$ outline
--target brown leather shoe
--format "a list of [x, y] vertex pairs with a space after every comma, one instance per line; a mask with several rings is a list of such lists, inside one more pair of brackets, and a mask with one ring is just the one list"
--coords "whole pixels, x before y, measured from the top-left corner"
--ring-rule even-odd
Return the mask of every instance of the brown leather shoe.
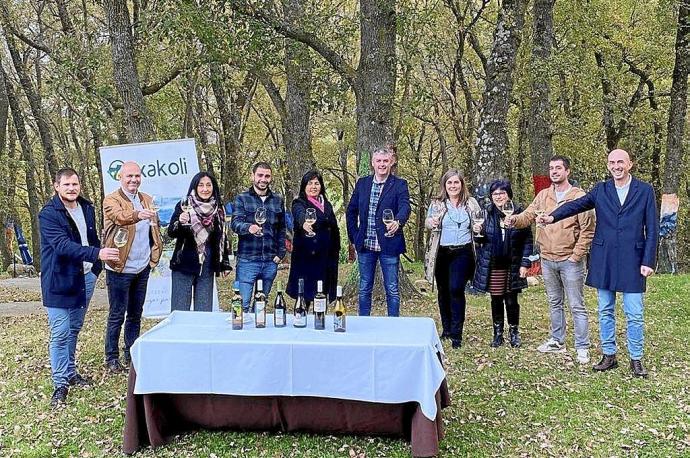
[[604, 355], [599, 363], [593, 366], [593, 371], [601, 371], [601, 372], [617, 368], [618, 366], [617, 360], [615, 354], [611, 355]]
[[646, 378], [648, 376], [648, 372], [647, 371], [642, 364], [641, 360], [635, 360], [631, 359], [630, 364], [630, 368], [632, 372], [633, 376]]

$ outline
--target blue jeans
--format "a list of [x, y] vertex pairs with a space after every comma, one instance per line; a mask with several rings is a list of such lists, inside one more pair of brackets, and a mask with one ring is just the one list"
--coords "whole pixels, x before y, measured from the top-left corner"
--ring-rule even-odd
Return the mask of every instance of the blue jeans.
[[68, 386], [69, 380], [76, 375], [75, 355], [78, 336], [83, 324], [94, 289], [97, 277], [90, 271], [85, 277], [85, 290], [86, 302], [84, 306], [79, 308], [68, 308], [46, 307], [50, 331], [49, 352], [52, 380], [56, 388]]
[[550, 308], [551, 334], [552, 338], [562, 344], [565, 342], [566, 324], [566, 318], [564, 308], [564, 299], [567, 298], [573, 320], [575, 349], [586, 349], [590, 347], [588, 316], [584, 301], [585, 260], [574, 263], [568, 260], [560, 261], [550, 261], [542, 258], [542, 270], [545, 287]]
[[125, 357], [129, 358], [129, 350], [140, 334], [141, 320], [150, 270], [148, 265], [143, 271], [135, 274], [129, 273], [120, 273], [108, 270], [106, 272], [106, 279], [109, 302], [109, 311], [105, 337], [105, 355], [106, 361], [119, 360], [119, 355], [118, 347], [121, 329], [124, 322], [124, 349]]
[[210, 256], [207, 256], [202, 267], [202, 271], [200, 275], [193, 275], [176, 271], [172, 271], [171, 310], [178, 310], [189, 311], [192, 299], [192, 289], [194, 298], [194, 311], [212, 311], [213, 299], [214, 273], [211, 268], [211, 261]]
[[400, 300], [398, 286], [398, 278], [399, 256], [388, 255], [384, 255], [379, 252], [365, 250], [357, 254], [359, 270], [360, 270], [359, 295], [359, 316], [369, 316], [371, 312], [371, 305], [377, 259], [380, 262], [386, 296], [387, 308], [388, 316], [399, 316], [399, 310]]
[[263, 292], [268, 296], [270, 292], [273, 282], [277, 274], [277, 264], [271, 260], [267, 261], [256, 261], [238, 257], [236, 273], [236, 280], [239, 282], [243, 308], [245, 312], [249, 311], [254, 285], [257, 279], [262, 279], [263, 283]]
[[[643, 354], [644, 335], [643, 302], [643, 293], [622, 293], [623, 299], [623, 309], [626, 317], [627, 325], [627, 340], [628, 352], [631, 359], [638, 360], [642, 358]], [[616, 296], [616, 292], [602, 289], [598, 289], [599, 314], [600, 336], [603, 354], [608, 355], [613, 355], [617, 353], [616, 339], [615, 308]]]

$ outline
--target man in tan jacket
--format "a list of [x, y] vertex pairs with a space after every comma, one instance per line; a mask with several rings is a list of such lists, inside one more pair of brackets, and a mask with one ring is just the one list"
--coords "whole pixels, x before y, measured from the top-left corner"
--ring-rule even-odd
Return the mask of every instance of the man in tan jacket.
[[115, 246], [114, 238], [120, 228], [126, 232], [126, 240], [123, 246], [119, 248], [120, 255], [118, 261], [107, 261], [106, 266], [106, 279], [109, 301], [109, 312], [105, 338], [105, 359], [107, 368], [112, 372], [120, 372], [124, 370], [119, 358], [119, 341], [121, 329], [124, 322], [124, 362], [127, 367], [130, 361], [130, 348], [140, 333], [140, 327], [149, 274], [159, 261], [162, 249], [162, 242], [157, 220], [157, 213], [152, 208], [152, 197], [138, 191], [142, 179], [141, 168], [134, 162], [125, 162], [120, 169], [120, 188], [106, 196], [103, 201], [104, 217], [104, 245], [110, 247]]
[[[578, 362], [586, 365], [589, 361], [589, 333], [588, 316], [584, 302], [585, 259], [594, 235], [595, 217], [593, 211], [588, 211], [545, 227], [537, 226], [536, 240], [540, 247], [544, 282], [550, 308], [551, 334], [548, 340], [538, 347], [539, 351], [545, 353], [565, 353], [565, 340], [566, 322], [564, 310], [564, 295], [567, 297], [574, 323], [575, 341]], [[548, 214], [561, 204], [578, 198], [586, 194], [582, 189], [572, 186], [568, 180], [570, 172], [570, 160], [563, 156], [553, 156], [549, 163], [549, 175], [552, 183], [550, 187], [539, 192], [532, 203], [521, 214], [512, 216], [508, 222], [518, 228], [527, 227], [541, 214]]]

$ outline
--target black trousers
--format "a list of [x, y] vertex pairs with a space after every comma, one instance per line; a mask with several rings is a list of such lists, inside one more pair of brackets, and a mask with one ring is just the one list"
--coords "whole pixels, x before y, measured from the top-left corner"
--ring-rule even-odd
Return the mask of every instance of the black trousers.
[[471, 243], [460, 248], [451, 249], [441, 246], [438, 253], [435, 271], [435, 276], [438, 292], [438, 301], [443, 330], [445, 334], [450, 334], [451, 338], [461, 338], [461, 329], [465, 319], [466, 302], [465, 293], [465, 285], [474, 273], [475, 261]]
[[520, 307], [518, 301], [518, 291], [508, 292], [502, 295], [491, 295], [491, 306], [493, 323], [504, 323], [504, 303], [506, 313], [507, 311], [508, 325], [519, 326], [519, 317]]

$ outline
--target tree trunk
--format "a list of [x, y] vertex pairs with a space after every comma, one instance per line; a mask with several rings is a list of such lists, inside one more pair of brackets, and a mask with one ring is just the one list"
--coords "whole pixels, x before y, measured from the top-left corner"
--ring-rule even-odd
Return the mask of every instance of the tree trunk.
[[116, 88], [124, 106], [128, 142], [133, 143], [147, 142], [155, 139], [154, 125], [150, 114], [145, 104], [144, 97], [140, 86], [138, 73], [135, 60], [132, 32], [127, 2], [120, 0], [103, 0], [103, 6], [107, 21], [111, 45], [111, 52], [113, 68], [113, 77]]
[[548, 172], [549, 159], [553, 156], [551, 112], [550, 107], [550, 86], [549, 82], [550, 74], [551, 54], [553, 43], [553, 9], [555, 0], [535, 0], [533, 15], [533, 43], [531, 61], [531, 88], [529, 124], [530, 152], [532, 163], [532, 178], [535, 194], [548, 187], [550, 183]]
[[[36, 123], [38, 129], [44, 157], [44, 166], [48, 175], [54, 177], [59, 167], [57, 158], [54, 149], [52, 135], [45, 115], [41, 105], [40, 95], [34, 88], [29, 75], [24, 65], [12, 33], [5, 29], [5, 33], [6, 43], [16, 72], [25, 95], [26, 95], [32, 115]], [[7, 18], [6, 11], [3, 11], [3, 18]]]
[[241, 150], [242, 138], [242, 127], [243, 111], [252, 93], [256, 80], [255, 76], [249, 73], [246, 76], [242, 87], [238, 89], [233, 100], [228, 102], [225, 88], [222, 81], [222, 68], [214, 62], [211, 66], [211, 83], [221, 119], [222, 130], [221, 149], [221, 186], [224, 194], [223, 198], [226, 202], [232, 200], [239, 191], [241, 186], [237, 166]]
[[508, 147], [508, 131], [507, 118], [513, 83], [513, 73], [520, 43], [527, 0], [505, 0], [501, 6], [494, 35], [493, 47], [487, 63], [486, 81], [480, 118], [476, 153], [477, 159], [475, 196], [484, 197], [488, 196], [488, 187], [491, 181], [497, 178], [506, 176], [509, 172], [507, 168], [509, 152]]
[[11, 262], [12, 258], [11, 252], [8, 245], [8, 240], [6, 237], [5, 224], [11, 216], [12, 209], [14, 208], [12, 191], [15, 187], [16, 177], [16, 173], [10, 173], [11, 164], [14, 164], [14, 149], [13, 138], [7, 142], [8, 126], [9, 104], [4, 79], [4, 72], [0, 71], [0, 174], [6, 178], [0, 185], [0, 258], [1, 262], [0, 267], [0, 272]]
[[671, 99], [667, 129], [667, 149], [663, 180], [663, 195], [660, 215], [661, 219], [660, 242], [658, 270], [662, 272], [677, 273], [676, 246], [677, 221], [679, 206], [678, 192], [680, 184], [681, 174], [684, 168], [679, 166], [683, 161], [684, 152], [683, 145], [687, 105], [687, 84], [690, 67], [690, 45], [689, 41], [690, 25], [690, 0], [681, 0], [679, 5], [675, 60], [671, 91]]
[[[285, 56], [286, 86], [285, 105], [286, 116], [283, 122], [283, 139], [286, 151], [287, 167], [286, 188], [288, 192], [286, 196], [286, 203], [289, 207], [293, 199], [298, 196], [301, 178], [308, 171], [316, 168], [316, 162], [313, 155], [311, 142], [312, 138], [310, 122], [311, 112], [310, 108], [311, 98], [312, 70], [313, 64], [308, 47], [302, 43], [291, 39], [285, 39]], [[298, 24], [304, 14], [303, 9], [303, 0], [283, 0], [283, 8], [286, 22], [291, 25]]]
[[31, 151], [30, 141], [25, 127], [25, 123], [16, 94], [2, 66], [0, 64], [0, 70], [3, 74], [3, 78], [10, 109], [12, 113], [13, 121], [21, 149], [21, 156], [24, 163], [24, 168], [27, 192], [29, 203], [29, 210], [31, 221], [31, 241], [34, 263], [37, 271], [40, 271], [40, 237], [39, 230], [38, 215], [40, 208], [40, 204], [37, 192], [39, 184], [37, 183], [35, 175], [36, 165], [33, 159]]
[[360, 0], [360, 59], [356, 74], [355, 84], [357, 136], [356, 142], [359, 176], [367, 176], [370, 172], [371, 153], [376, 149], [393, 143], [392, 121], [396, 82], [396, 0]]

